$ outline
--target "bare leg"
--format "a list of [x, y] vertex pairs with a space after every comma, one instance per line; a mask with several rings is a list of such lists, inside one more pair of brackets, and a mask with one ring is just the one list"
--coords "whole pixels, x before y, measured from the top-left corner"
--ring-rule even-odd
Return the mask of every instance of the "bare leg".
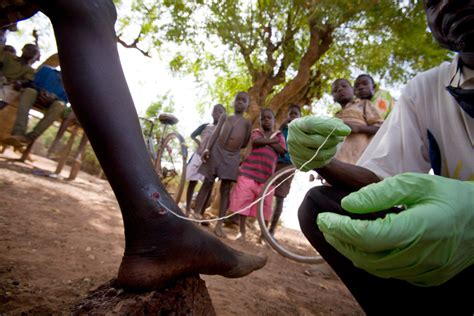
[[197, 181], [189, 181], [187, 190], [186, 199], [186, 215], [189, 215], [191, 208], [192, 197], [193, 197], [195, 186], [197, 185]]
[[207, 206], [207, 202], [206, 204], [207, 199], [211, 194], [212, 189], [214, 180], [205, 179], [201, 187], [197, 197], [196, 202], [195, 213], [203, 215]]
[[240, 232], [237, 239], [243, 241], [247, 240], [246, 239], [246, 222], [247, 216], [241, 215], [239, 215], [240, 219]]
[[[231, 189], [232, 181], [230, 180], [221, 180], [220, 195], [219, 216], [221, 218], [225, 216], [229, 205], [230, 187]], [[223, 221], [224, 220], [219, 220], [216, 225], [214, 232], [218, 237], [224, 238], [227, 236], [226, 235], [222, 229]]]
[[114, 27], [116, 12], [112, 0], [85, 1], [79, 0], [40, 0], [39, 4], [43, 12], [51, 19], [57, 40], [60, 61], [66, 91], [77, 116], [87, 134], [120, 205], [125, 228], [125, 252], [118, 274], [118, 280], [123, 287], [143, 290], [161, 288], [183, 276], [201, 273], [222, 275], [228, 277], [242, 277], [265, 265], [266, 258], [244, 254], [229, 247], [211, 235], [201, 230], [190, 222], [179, 219], [165, 209], [169, 208], [181, 214], [181, 211], [165, 191], [154, 171], [145, 147], [136, 111], [123, 74], [118, 54]]
[[205, 207], [200, 211], [201, 215], [204, 215], [205, 210], [209, 207], [210, 207], [211, 203], [212, 193], [214, 184], [214, 180], [210, 185], [211, 185], [207, 195], [206, 197], [205, 204], [204, 203]]
[[273, 216], [271, 222], [270, 228], [269, 229], [269, 233], [273, 236], [280, 217], [282, 213], [284, 198], [275, 196], [276, 200], [276, 202]]

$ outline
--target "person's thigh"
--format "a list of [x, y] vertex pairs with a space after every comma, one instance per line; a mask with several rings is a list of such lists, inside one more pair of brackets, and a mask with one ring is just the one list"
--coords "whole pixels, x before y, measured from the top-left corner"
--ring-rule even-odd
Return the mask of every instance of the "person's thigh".
[[383, 217], [386, 213], [400, 211], [396, 209], [365, 215], [359, 215], [346, 212], [340, 205], [341, 200], [351, 192], [328, 186], [314, 187], [308, 192], [299, 209], [298, 213], [301, 229], [312, 245], [327, 262], [341, 279], [367, 314], [377, 314], [418, 313], [435, 313], [446, 312], [458, 314], [472, 314], [474, 310], [474, 301], [472, 297], [472, 291], [465, 291], [474, 285], [474, 266], [469, 267], [454, 278], [437, 287], [420, 287], [401, 280], [380, 278], [354, 266], [352, 262], [341, 254], [326, 241], [316, 222], [318, 214], [324, 212], [332, 212], [360, 219], [374, 219], [378, 217]]
[[251, 212], [251, 208], [247, 207], [254, 201], [254, 181], [248, 178], [241, 176], [239, 176], [236, 183], [232, 189], [230, 196], [230, 203], [229, 208], [231, 212], [238, 212], [242, 215], [249, 216]]

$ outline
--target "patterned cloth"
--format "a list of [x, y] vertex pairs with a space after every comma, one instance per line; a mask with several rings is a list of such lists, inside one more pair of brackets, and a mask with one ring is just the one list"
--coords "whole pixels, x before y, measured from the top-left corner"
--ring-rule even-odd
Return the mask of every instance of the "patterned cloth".
[[[278, 155], [270, 146], [261, 146], [263, 147], [253, 148], [252, 149], [249, 155], [244, 161], [241, 166], [239, 175], [244, 176], [260, 183], [265, 183], [271, 176], [274, 173], [277, 161]], [[252, 130], [251, 139], [252, 141], [260, 138], [265, 137], [263, 131], [259, 129]], [[285, 140], [281, 132], [277, 132], [275, 136], [278, 140], [280, 145], [284, 148], [286, 148]]]
[[[369, 100], [364, 100], [356, 99], [348, 104], [340, 111], [335, 115], [346, 123], [355, 124], [365, 126], [382, 126], [383, 120], [379, 113]], [[335, 156], [339, 160], [351, 164], [355, 164], [370, 142], [373, 136], [363, 133], [352, 133], [347, 137]]]
[[18, 21], [26, 19], [36, 14], [39, 10], [39, 6], [32, 1], [24, 0], [0, 0], [0, 27], [6, 26], [14, 23]]
[[385, 120], [392, 110], [395, 104], [395, 102], [389, 91], [388, 91], [380, 89], [375, 92], [375, 93], [371, 100], [372, 103], [378, 111], [380, 115]]

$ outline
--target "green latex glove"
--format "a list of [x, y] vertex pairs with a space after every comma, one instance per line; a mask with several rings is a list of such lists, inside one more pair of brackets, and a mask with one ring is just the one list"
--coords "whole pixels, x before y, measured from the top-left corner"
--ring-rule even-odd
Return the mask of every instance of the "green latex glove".
[[351, 128], [344, 124], [342, 120], [335, 118], [324, 118], [309, 116], [294, 120], [288, 125], [288, 136], [287, 141], [289, 154], [294, 165], [299, 169], [308, 161], [312, 158], [318, 149], [324, 142], [328, 135], [332, 132], [330, 137], [319, 151], [318, 155], [301, 169], [303, 171], [308, 171], [313, 169], [322, 167], [328, 163], [333, 158], [336, 153], [336, 149], [337, 144], [343, 141], [345, 136], [351, 134]]
[[383, 219], [371, 220], [353, 220], [348, 217], [332, 213], [320, 213], [317, 222], [327, 241], [341, 253], [352, 261], [354, 265], [382, 278], [394, 278], [404, 280], [419, 286], [435, 286], [443, 283], [474, 263], [474, 182], [457, 180], [424, 174], [405, 173], [365, 187], [342, 200], [342, 207], [349, 212], [363, 214], [387, 209], [399, 205], [404, 205], [406, 209], [398, 214], [388, 214]]

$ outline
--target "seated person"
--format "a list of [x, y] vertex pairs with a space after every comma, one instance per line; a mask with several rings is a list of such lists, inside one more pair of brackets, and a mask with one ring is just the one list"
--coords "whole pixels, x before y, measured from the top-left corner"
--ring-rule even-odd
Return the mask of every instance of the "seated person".
[[337, 152], [336, 157], [340, 160], [348, 163], [355, 164], [370, 142], [374, 134], [377, 132], [383, 121], [377, 110], [369, 100], [354, 99], [354, 90], [347, 79], [336, 79], [332, 85], [331, 91], [335, 102], [339, 103], [342, 108], [335, 116], [343, 120], [343, 122], [351, 128], [351, 134], [347, 136], [342, 146]]
[[14, 56], [16, 56], [16, 50], [13, 46], [9, 45], [4, 45], [3, 50], [5, 52], [11, 53]]
[[[338, 120], [313, 117], [297, 120], [289, 126], [288, 146], [293, 161], [297, 166], [311, 158], [305, 170], [314, 169], [333, 186], [311, 188], [299, 209], [299, 220], [302, 231], [321, 256], [328, 262], [368, 315], [434, 314], [439, 315], [474, 315], [473, 292], [465, 289], [471, 288], [474, 278], [474, 146], [474, 97], [474, 42], [472, 2], [446, 1], [424, 1], [424, 5], [429, 26], [436, 40], [444, 47], [458, 53], [451, 63], [446, 62], [416, 76], [403, 89], [399, 102], [358, 162], [357, 166], [344, 163], [332, 158], [337, 142], [351, 131]], [[315, 158], [311, 159], [314, 148], [323, 147]], [[431, 170], [435, 175], [426, 174]]]
[[[50, 126], [61, 117], [65, 109], [65, 105], [68, 101], [67, 97], [62, 84], [61, 73], [57, 70], [48, 66], [42, 66], [36, 73], [34, 78], [33, 87], [26, 87], [21, 94], [17, 114], [16, 120], [12, 129], [11, 136], [4, 140], [5, 143], [18, 147], [27, 145], [33, 142]], [[26, 135], [26, 131], [28, 120], [28, 112], [35, 103], [46, 110], [43, 117], [32, 130]]]
[[384, 90], [378, 88], [373, 79], [370, 75], [366, 74], [362, 74], [357, 77], [354, 83], [354, 88], [356, 97], [360, 99], [366, 100], [370, 100], [379, 113], [382, 118], [386, 119], [389, 114], [392, 110], [394, 105], [394, 99], [388, 91]]
[[11, 52], [2, 49], [0, 52], [0, 76], [2, 84], [13, 84], [16, 90], [19, 90], [23, 87], [28, 86], [34, 79], [35, 70], [31, 66], [34, 62], [38, 60], [40, 55], [39, 50], [35, 44], [25, 44], [22, 50], [22, 55], [19, 57], [11, 54]]

